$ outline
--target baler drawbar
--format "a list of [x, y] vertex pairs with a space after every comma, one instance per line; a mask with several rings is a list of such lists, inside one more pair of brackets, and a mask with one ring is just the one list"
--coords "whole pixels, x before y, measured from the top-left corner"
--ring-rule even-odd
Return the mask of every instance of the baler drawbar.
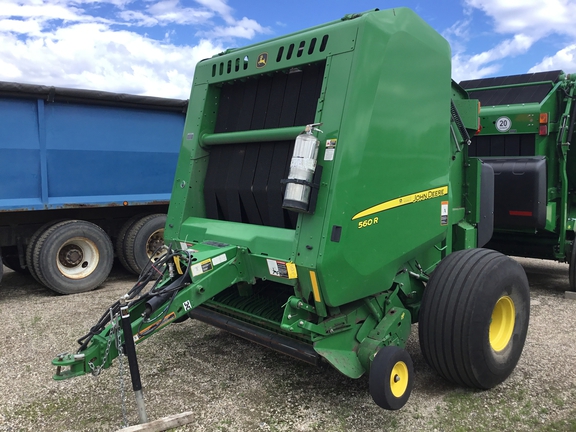
[[[351, 379], [369, 373], [370, 394], [378, 405], [387, 409], [399, 409], [408, 401], [415, 374], [409, 353], [404, 349], [413, 324], [418, 322], [420, 345], [427, 363], [446, 379], [465, 386], [487, 389], [501, 383], [514, 370], [523, 349], [529, 318], [529, 290], [523, 267], [499, 252], [480, 248], [492, 238], [494, 182], [493, 168], [467, 153], [471, 136], [478, 130], [479, 104], [451, 79], [450, 48], [445, 40], [407, 8], [348, 15], [337, 21], [241, 49], [229, 50], [197, 64], [165, 232], [166, 255], [146, 268], [135, 287], [109, 310], [80, 342], [78, 353], [57, 356], [55, 380], [99, 372], [110, 365], [129, 338], [137, 344], [168, 325], [192, 317], [310, 363], [327, 362]], [[120, 329], [119, 320], [125, 319], [131, 324]]]

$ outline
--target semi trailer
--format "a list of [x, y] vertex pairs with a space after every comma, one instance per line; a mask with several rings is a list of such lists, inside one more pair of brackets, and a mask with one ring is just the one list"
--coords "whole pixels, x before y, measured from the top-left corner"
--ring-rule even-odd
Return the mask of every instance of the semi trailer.
[[0, 260], [8, 267], [19, 272], [29, 272], [38, 282], [59, 293], [68, 294], [94, 289], [104, 281], [110, 272], [115, 255], [129, 271], [139, 274], [147, 261], [158, 257], [163, 240], [164, 226], [181, 139], [187, 105], [187, 100], [170, 99], [7, 82], [0, 83]]
[[470, 94], [481, 102], [481, 130], [472, 139], [470, 154], [480, 158], [495, 170], [495, 195], [494, 234], [487, 246], [509, 255], [555, 260], [569, 263], [569, 281], [571, 290], [576, 291], [576, 245], [574, 233], [576, 228], [576, 154], [569, 149], [574, 138], [574, 125], [576, 118], [575, 88], [576, 75], [558, 70], [526, 74], [465, 81], [460, 83]]
[[102, 372], [120, 354], [128, 355], [139, 409], [144, 406], [134, 347], [165, 327], [192, 317], [312, 364], [327, 362], [351, 380], [369, 373], [369, 391], [376, 404], [386, 409], [400, 409], [408, 401], [414, 382], [414, 367], [405, 343], [417, 322], [420, 346], [427, 363], [447, 380], [465, 386], [488, 390], [510, 376], [522, 354], [529, 321], [529, 287], [522, 266], [504, 254], [482, 247], [491, 239], [493, 228], [494, 169], [469, 153], [470, 136], [478, 130], [479, 104], [451, 79], [451, 54], [448, 42], [408, 8], [350, 14], [336, 21], [240, 49], [229, 50], [197, 64], [164, 235], [168, 253], [144, 270], [138, 283], [106, 311], [80, 342], [77, 352], [59, 355], [53, 360], [58, 380]]

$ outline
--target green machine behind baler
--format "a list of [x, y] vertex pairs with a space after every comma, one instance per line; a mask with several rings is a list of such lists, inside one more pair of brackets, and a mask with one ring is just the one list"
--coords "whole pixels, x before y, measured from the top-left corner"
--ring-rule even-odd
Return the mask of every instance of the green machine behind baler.
[[569, 151], [574, 135], [574, 123], [576, 119], [575, 88], [576, 74], [564, 74], [561, 70], [529, 74], [491, 78], [461, 82], [462, 86], [481, 102], [481, 131], [472, 141], [469, 154], [480, 158], [493, 167], [495, 174], [495, 196], [494, 235], [488, 246], [507, 254], [512, 255], [557, 260], [563, 262], [569, 261], [570, 289], [576, 291], [576, 243], [573, 238], [576, 227], [576, 153]]
[[[350, 15], [340, 20], [241, 49], [230, 50], [197, 64], [165, 233], [168, 254], [141, 275], [139, 283], [103, 317], [80, 342], [79, 352], [57, 356], [55, 380], [101, 371], [134, 340], [137, 344], [164, 326], [190, 316], [313, 364], [324, 360], [352, 379], [369, 372], [370, 392], [377, 405], [394, 410], [405, 405], [413, 386], [413, 365], [405, 346], [413, 324], [419, 322], [420, 347], [428, 363], [447, 380], [467, 386], [488, 389], [508, 378], [522, 353], [529, 320], [529, 291], [526, 277], [520, 265], [498, 252], [476, 248], [488, 242], [492, 233], [493, 170], [468, 154], [469, 134], [477, 130], [479, 104], [450, 79], [451, 59], [449, 44], [410, 10], [404, 8]], [[146, 283], [153, 282], [152, 288], [144, 294]]]

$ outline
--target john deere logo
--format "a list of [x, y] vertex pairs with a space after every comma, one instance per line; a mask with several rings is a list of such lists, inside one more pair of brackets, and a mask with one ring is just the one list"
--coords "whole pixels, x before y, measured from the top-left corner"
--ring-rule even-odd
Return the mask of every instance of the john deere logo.
[[259, 68], [265, 67], [267, 63], [268, 55], [267, 53], [261, 53], [258, 57], [256, 66]]

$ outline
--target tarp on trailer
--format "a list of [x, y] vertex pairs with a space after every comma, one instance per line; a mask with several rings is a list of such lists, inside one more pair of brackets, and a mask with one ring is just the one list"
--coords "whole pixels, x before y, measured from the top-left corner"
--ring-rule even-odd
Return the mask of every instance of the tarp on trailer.
[[185, 113], [187, 109], [188, 100], [143, 96], [92, 90], [66, 88], [50, 86], [0, 81], [0, 97], [6, 97], [42, 99], [48, 102], [71, 103], [78, 103], [94, 105], [101, 105], [119, 107], [157, 110], [177, 112], [181, 112]]

